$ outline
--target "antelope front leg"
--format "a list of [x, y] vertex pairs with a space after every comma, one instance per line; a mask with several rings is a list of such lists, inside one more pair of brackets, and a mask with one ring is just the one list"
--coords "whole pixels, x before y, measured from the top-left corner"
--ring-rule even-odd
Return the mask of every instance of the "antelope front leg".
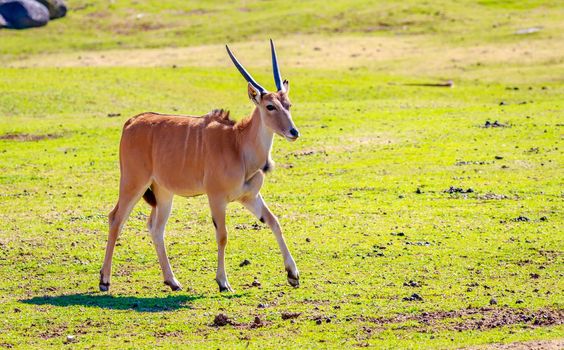
[[269, 209], [259, 193], [254, 197], [242, 199], [241, 203], [248, 209], [262, 222], [268, 224], [275, 236], [282, 254], [289, 284], [295, 287], [299, 287], [299, 272], [292, 256], [286, 244], [277, 218]]
[[227, 202], [222, 198], [215, 198], [209, 195], [209, 203], [211, 211], [213, 223], [215, 227], [218, 250], [218, 265], [216, 275], [216, 281], [219, 286], [220, 292], [234, 292], [228, 281], [225, 269], [225, 249], [228, 241], [227, 230], [225, 224], [225, 213]]

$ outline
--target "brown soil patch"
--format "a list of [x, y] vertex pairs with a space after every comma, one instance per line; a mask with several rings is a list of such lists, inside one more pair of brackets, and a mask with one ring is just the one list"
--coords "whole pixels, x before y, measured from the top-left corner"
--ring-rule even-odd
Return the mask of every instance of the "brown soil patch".
[[261, 320], [259, 316], [255, 316], [254, 320], [249, 324], [236, 322], [230, 318], [225, 314], [221, 313], [215, 316], [213, 323], [210, 326], [218, 328], [228, 326], [232, 326], [239, 329], [253, 329], [262, 327], [270, 323]]
[[55, 134], [46, 134], [40, 135], [36, 134], [18, 133], [9, 133], [1, 135], [0, 136], [0, 140], [8, 140], [24, 142], [29, 141], [38, 141], [48, 139], [55, 139], [61, 137], [61, 135]]
[[187, 12], [185, 13], [192, 15], [203, 15], [215, 12], [217, 12], [216, 10], [206, 9], [194, 9]]
[[290, 153], [292, 155], [297, 158], [301, 158], [301, 157], [314, 155], [318, 154], [322, 155], [327, 156], [327, 152], [324, 150], [317, 150], [311, 149], [307, 149], [305, 150], [301, 150]]
[[234, 324], [232, 320], [230, 320], [228, 316], [222, 313], [219, 314], [215, 316], [215, 317], [212, 325], [216, 327], [222, 327], [230, 324], [232, 325]]
[[430, 327], [443, 329], [464, 331], [467, 330], [479, 330], [481, 331], [516, 324], [524, 324], [532, 326], [548, 326], [564, 324], [564, 309], [543, 308], [538, 310], [518, 309], [505, 307], [501, 308], [474, 308], [451, 311], [446, 311], [426, 312], [414, 315], [408, 314], [402, 314], [389, 318], [373, 318], [368, 320], [379, 325], [386, 325], [411, 321], [415, 321], [420, 324], [412, 327], [417, 329]]
[[302, 314], [299, 312], [282, 312], [281, 315], [282, 320], [285, 320], [297, 318]]
[[506, 344], [490, 344], [481, 346], [465, 348], [466, 349], [479, 350], [477, 349], [486, 350], [494, 349], [499, 350], [532, 350], [530, 349], [539, 350], [549, 350], [564, 349], [564, 339], [556, 339], [554, 340], [544, 340], [521, 342], [517, 342]]
[[111, 12], [107, 10], [104, 10], [100, 11], [95, 11], [90, 13], [86, 15], [87, 18], [91, 18], [96, 19], [106, 18], [110, 17], [111, 13]]
[[480, 196], [479, 194], [477, 198], [483, 200], [498, 200], [509, 199], [509, 197], [505, 195], [501, 194], [490, 193], [486, 193], [481, 195]]
[[167, 28], [167, 25], [161, 23], [151, 22], [139, 22], [129, 21], [131, 22], [122, 23], [112, 26], [112, 30], [117, 34], [128, 35], [140, 32], [153, 31], [165, 28]]
[[53, 338], [62, 337], [66, 331], [68, 326], [64, 325], [56, 325], [51, 328], [38, 334], [39, 337], [43, 339], [49, 339]]

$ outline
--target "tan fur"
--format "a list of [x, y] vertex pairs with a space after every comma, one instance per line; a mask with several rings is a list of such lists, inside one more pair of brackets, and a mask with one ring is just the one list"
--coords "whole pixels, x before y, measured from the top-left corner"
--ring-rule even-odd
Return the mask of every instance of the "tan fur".
[[[157, 252], [166, 284], [174, 290], [181, 288], [171, 269], [164, 245], [164, 227], [170, 213], [173, 194], [189, 197], [204, 194], [208, 195], [212, 217], [216, 226], [216, 236], [218, 243], [218, 269], [216, 278], [221, 291], [232, 290], [228, 283], [224, 265], [224, 253], [227, 242], [227, 232], [225, 228], [225, 207], [228, 202], [239, 201], [259, 218], [270, 226], [276, 237], [283, 255], [289, 281], [293, 286], [298, 284], [298, 271], [293, 259], [286, 246], [277, 219], [269, 210], [259, 193], [264, 178], [262, 170], [270, 160], [270, 154], [274, 133], [294, 141], [298, 136], [292, 136], [289, 130], [296, 130], [289, 113], [290, 103], [287, 92], [275, 92], [252, 97], [255, 107], [251, 115], [237, 123], [229, 118], [229, 112], [217, 110], [200, 117], [144, 113], [131, 118], [125, 123], [120, 144], [120, 168], [121, 172], [119, 201], [110, 214], [110, 230], [104, 263], [101, 273], [100, 288], [106, 291], [109, 287], [112, 255], [117, 237], [132, 208], [149, 187], [154, 194], [157, 203], [151, 213], [148, 224]], [[267, 105], [275, 106], [275, 111], [268, 111]]]

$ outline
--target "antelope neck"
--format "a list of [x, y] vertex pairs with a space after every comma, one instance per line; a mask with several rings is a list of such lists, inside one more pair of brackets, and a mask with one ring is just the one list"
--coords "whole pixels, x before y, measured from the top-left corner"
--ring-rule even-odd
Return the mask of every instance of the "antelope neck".
[[260, 169], [264, 167], [270, 156], [273, 140], [274, 133], [266, 126], [263, 120], [258, 107], [255, 107], [250, 117], [249, 125], [244, 129], [242, 131], [241, 143], [245, 167], [246, 178], [249, 178]]

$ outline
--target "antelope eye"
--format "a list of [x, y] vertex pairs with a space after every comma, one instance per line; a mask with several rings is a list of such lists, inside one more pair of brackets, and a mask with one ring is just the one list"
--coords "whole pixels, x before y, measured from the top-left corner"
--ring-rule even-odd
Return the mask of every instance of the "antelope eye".
[[277, 109], [272, 105], [268, 105], [266, 106], [267, 110], [272, 111]]

